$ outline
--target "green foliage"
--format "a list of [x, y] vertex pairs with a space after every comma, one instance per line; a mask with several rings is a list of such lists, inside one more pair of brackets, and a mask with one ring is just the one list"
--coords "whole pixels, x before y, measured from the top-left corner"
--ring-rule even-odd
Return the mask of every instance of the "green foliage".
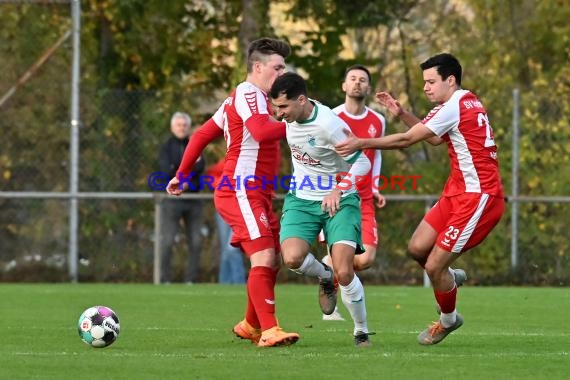
[[[89, 0], [82, 3], [81, 68], [80, 191], [149, 191], [145, 179], [157, 169], [158, 148], [168, 134], [169, 115], [178, 110], [189, 112], [197, 125], [214, 111], [229, 89], [244, 78], [243, 50], [252, 33], [281, 36], [291, 42], [294, 52], [289, 62], [308, 79], [311, 96], [333, 107], [343, 101], [340, 85], [345, 68], [356, 62], [370, 66], [376, 88], [387, 90], [420, 117], [432, 107], [423, 94], [419, 63], [433, 54], [448, 50], [460, 58], [464, 68], [463, 87], [475, 91], [487, 108], [499, 148], [499, 160], [507, 196], [512, 192], [512, 89], [520, 89], [519, 194], [565, 196], [570, 186], [570, 88], [568, 62], [570, 58], [570, 6], [564, 2], [529, 0], [448, 1], [380, 0], [363, 2], [282, 0], [271, 4], [284, 6], [286, 26], [268, 17], [270, 5], [268, 0], [228, 1]], [[68, 39], [2, 107], [0, 122], [4, 143], [0, 144], [0, 191], [64, 191], [69, 188], [69, 115], [71, 44]], [[520, 270], [510, 271], [511, 208], [485, 243], [460, 260], [482, 285], [511, 281], [519, 283], [567, 283], [570, 263], [565, 235], [565, 205], [537, 203], [520, 205], [519, 238]], [[88, 256], [122, 263], [97, 276], [89, 271], [81, 272], [85, 279], [102, 280], [126, 279], [149, 278], [153, 210], [150, 202], [133, 207], [80, 200], [81, 247]], [[71, 27], [69, 4], [0, 3], [0, 60], [2, 64], [0, 95], [5, 94], [44, 52]], [[36, 253], [49, 258], [67, 250], [66, 202], [0, 200], [0, 265]], [[369, 273], [367, 281], [421, 282], [421, 274], [405, 255], [406, 243], [426, 209], [422, 203], [393, 202], [379, 212], [381, 244], [377, 264]], [[439, 194], [450, 168], [445, 148], [422, 143], [408, 149], [383, 153], [383, 175], [421, 175], [416, 191], [386, 190], [385, 194]], [[223, 150], [223, 144], [213, 144], [206, 149], [211, 163]], [[284, 146], [282, 158], [282, 174], [288, 173], [291, 165]], [[406, 128], [389, 118], [388, 134]], [[17, 275], [23, 278], [35, 268], [33, 262]], [[61, 276], [57, 268], [49, 278]]]
[[[519, 193], [526, 195], [566, 195], [569, 187], [570, 131], [566, 115], [570, 110], [570, 84], [567, 79], [569, 73], [566, 63], [570, 57], [569, 27], [567, 20], [570, 15], [570, 10], [568, 6], [559, 7], [559, 2], [526, 0], [505, 2], [498, 1], [471, 3], [475, 13], [471, 26], [479, 30], [481, 38], [473, 40], [469, 46], [460, 47], [461, 54], [473, 59], [469, 66], [484, 69], [478, 76], [477, 87], [481, 89], [481, 96], [488, 109], [500, 149], [500, 157], [507, 194], [512, 186], [511, 180], [512, 148], [512, 89], [517, 88], [521, 91], [520, 139], [519, 154]], [[565, 228], [564, 207], [547, 204], [522, 205], [519, 214], [519, 248], [521, 264], [516, 274], [516, 281], [527, 283], [554, 283], [560, 275], [560, 267], [564, 267], [569, 261], [568, 247], [561, 237]], [[468, 69], [471, 84], [478, 73]]]
[[218, 90], [228, 90], [230, 85], [227, 80], [233, 73], [233, 62], [227, 58], [235, 54], [232, 39], [239, 30], [238, 16], [242, 12], [238, 3], [219, 0], [210, 2], [173, 2], [165, 6], [164, 2], [156, 0], [150, 1], [134, 0], [117, 2], [107, 1], [89, 1], [84, 14], [84, 35], [88, 36], [86, 51], [94, 54], [86, 59], [97, 63], [91, 77], [98, 82], [98, 87], [130, 90], [160, 90], [161, 101], [157, 106], [160, 111], [169, 114], [171, 109], [188, 109], [193, 116], [204, 116], [200, 109], [205, 99], [216, 99]]
[[[308, 85], [311, 90], [311, 96], [330, 106], [335, 106], [342, 102], [343, 97], [339, 90], [344, 74], [345, 69], [356, 62], [367, 65], [373, 66], [378, 63], [371, 57], [367, 56], [366, 52], [358, 53], [353, 57], [343, 57], [342, 52], [345, 48], [341, 39], [354, 29], [373, 29], [379, 25], [384, 25], [391, 21], [390, 11], [400, 3], [409, 3], [405, 1], [371, 1], [364, 3], [359, 3], [334, 0], [326, 1], [293, 1], [288, 13], [289, 17], [294, 21], [305, 23], [305, 27], [301, 28], [299, 33], [303, 44], [293, 45], [293, 54], [289, 61], [295, 68], [308, 74]], [[287, 39], [289, 37], [286, 31], [282, 36]]]
[[415, 3], [418, 1], [397, 1], [381, 0], [369, 1], [365, 3], [349, 2], [339, 0], [313, 1], [293, 1], [289, 12], [292, 17], [298, 19], [312, 19], [320, 25], [329, 26], [337, 25], [337, 30], [341, 33], [345, 32], [348, 27], [358, 28], [375, 27], [379, 25], [383, 25], [390, 21], [390, 12], [401, 7], [406, 7], [408, 3]]

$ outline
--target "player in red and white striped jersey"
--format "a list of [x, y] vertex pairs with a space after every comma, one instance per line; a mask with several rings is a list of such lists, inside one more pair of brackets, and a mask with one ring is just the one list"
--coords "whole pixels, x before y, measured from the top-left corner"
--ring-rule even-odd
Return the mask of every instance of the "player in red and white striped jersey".
[[279, 222], [273, 211], [272, 203], [280, 159], [279, 140], [285, 137], [285, 123], [277, 121], [273, 118], [267, 94], [276, 78], [285, 71], [285, 59], [290, 53], [290, 46], [284, 41], [267, 38], [262, 38], [251, 43], [248, 48], [247, 77], [229, 96], [212, 117], [194, 133], [185, 151], [177, 176], [170, 181], [167, 192], [178, 196], [188, 184], [187, 180], [194, 163], [204, 148], [213, 140], [222, 136], [226, 139], [227, 149], [221, 180], [216, 184], [214, 199], [217, 211], [232, 228], [232, 245], [240, 247], [252, 263], [247, 282], [248, 301], [244, 319], [235, 326], [233, 331], [238, 337], [251, 340], [259, 346], [274, 346], [294, 344], [299, 338], [298, 334], [285, 332], [279, 327], [275, 314], [275, 282], [280, 263]]
[[343, 155], [363, 148], [388, 149], [404, 148], [424, 140], [434, 145], [447, 143], [451, 166], [450, 175], [438, 202], [426, 215], [416, 229], [408, 245], [408, 252], [425, 270], [431, 280], [436, 300], [441, 309], [440, 319], [418, 336], [419, 343], [425, 345], [437, 344], [463, 324], [463, 317], [456, 312], [457, 287], [450, 266], [463, 253], [481, 243], [499, 221], [504, 211], [504, 198], [498, 163], [497, 149], [487, 113], [481, 102], [472, 92], [461, 89], [462, 69], [458, 60], [450, 54], [444, 53], [429, 58], [419, 66], [423, 69], [424, 91], [429, 100], [438, 104], [423, 121], [402, 108], [401, 104], [385, 92], [376, 93], [376, 100], [411, 128], [406, 132], [375, 139], [359, 139], [353, 136], [336, 148]]

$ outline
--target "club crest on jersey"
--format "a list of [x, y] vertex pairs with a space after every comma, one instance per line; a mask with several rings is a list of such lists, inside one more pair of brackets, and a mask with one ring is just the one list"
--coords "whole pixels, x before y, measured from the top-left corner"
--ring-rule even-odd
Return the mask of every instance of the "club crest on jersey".
[[377, 130], [374, 126], [373, 124], [370, 124], [368, 129], [368, 133], [370, 137], [375, 137], [377, 132]]
[[316, 138], [313, 136], [309, 135], [307, 141], [310, 146], [313, 147], [316, 145]]

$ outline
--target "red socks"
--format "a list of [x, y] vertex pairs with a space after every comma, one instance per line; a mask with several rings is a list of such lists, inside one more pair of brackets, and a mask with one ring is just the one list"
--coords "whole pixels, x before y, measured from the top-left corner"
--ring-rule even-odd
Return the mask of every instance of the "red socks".
[[454, 285], [453, 289], [448, 292], [441, 292], [434, 289], [434, 294], [438, 304], [439, 304], [442, 313], [450, 313], [454, 311], [456, 307], [456, 303], [457, 287], [458, 286]]
[[246, 311], [246, 319], [250, 325], [256, 328], [260, 327], [263, 331], [278, 325], [275, 315], [275, 294], [274, 289], [276, 281], [277, 272], [269, 267], [258, 266], [251, 268], [247, 281], [248, 303]]

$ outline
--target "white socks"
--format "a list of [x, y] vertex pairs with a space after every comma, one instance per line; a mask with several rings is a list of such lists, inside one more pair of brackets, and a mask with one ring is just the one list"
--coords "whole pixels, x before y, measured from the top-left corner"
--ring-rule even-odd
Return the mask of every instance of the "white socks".
[[457, 313], [456, 308], [453, 312], [449, 313], [441, 313], [440, 316], [440, 321], [445, 328], [448, 328], [452, 326], [456, 323]]
[[325, 279], [329, 278], [334, 274], [330, 271], [327, 271], [320, 261], [319, 261], [310, 253], [308, 253], [300, 267], [296, 269], [291, 269], [293, 272], [304, 275], [312, 277], [317, 277], [320, 279]]
[[358, 332], [364, 332], [368, 333], [367, 320], [364, 291], [362, 284], [357, 275], [355, 274], [351, 283], [347, 286], [338, 285], [341, 291], [341, 296], [343, 303], [348, 310], [354, 322], [354, 335]]

